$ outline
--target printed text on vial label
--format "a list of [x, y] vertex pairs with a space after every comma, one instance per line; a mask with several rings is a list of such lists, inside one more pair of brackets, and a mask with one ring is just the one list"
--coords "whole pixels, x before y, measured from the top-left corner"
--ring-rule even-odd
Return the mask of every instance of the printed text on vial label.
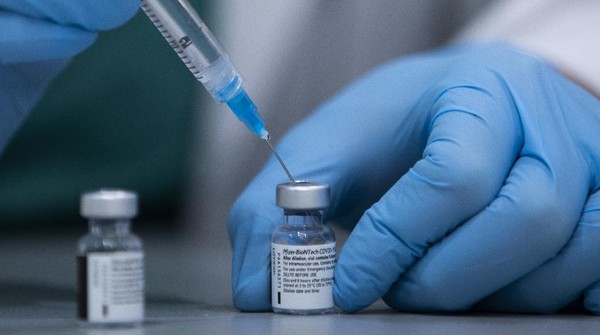
[[274, 307], [285, 309], [323, 309], [333, 307], [332, 288], [336, 254], [335, 242], [330, 244], [303, 246], [296, 246], [272, 244], [272, 303]]
[[95, 322], [134, 322], [143, 320], [144, 314], [144, 292], [143, 253], [138, 251], [125, 251], [121, 252], [94, 252], [87, 255], [88, 290], [87, 294], [88, 314], [88, 321]]

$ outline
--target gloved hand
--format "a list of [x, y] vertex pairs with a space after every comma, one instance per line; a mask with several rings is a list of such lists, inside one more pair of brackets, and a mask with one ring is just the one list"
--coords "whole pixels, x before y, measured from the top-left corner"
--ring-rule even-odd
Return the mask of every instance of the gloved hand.
[[92, 44], [96, 37], [98, 31], [114, 28], [132, 17], [139, 7], [139, 0], [57, 0], [53, 1], [43, 0], [0, 0], [0, 74], [0, 151], [28, 112], [38, 100], [49, 83], [68, 63], [68, 58], [80, 52]]
[[[335, 272], [334, 299], [337, 306], [348, 312], [360, 311], [382, 297], [389, 306], [404, 311], [462, 311], [474, 306], [488, 311], [554, 312], [569, 303], [600, 279], [600, 171], [600, 101], [540, 61], [504, 46], [495, 44], [454, 47], [415, 56], [385, 65], [347, 88], [290, 131], [277, 148], [295, 178], [328, 183], [332, 189], [332, 201], [327, 219], [356, 226], [340, 253]], [[233, 205], [228, 228], [233, 249], [233, 304], [242, 311], [265, 311], [270, 309], [270, 282], [269, 249], [271, 232], [282, 223], [282, 212], [274, 204], [275, 185], [286, 178], [272, 159]], [[586, 291], [586, 308], [600, 314], [600, 289]]]

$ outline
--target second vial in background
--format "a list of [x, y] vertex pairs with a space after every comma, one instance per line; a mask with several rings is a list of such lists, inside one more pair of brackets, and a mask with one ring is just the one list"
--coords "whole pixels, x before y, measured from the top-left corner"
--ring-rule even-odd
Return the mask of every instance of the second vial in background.
[[141, 240], [130, 231], [131, 219], [137, 215], [137, 195], [132, 192], [114, 189], [103, 189], [83, 194], [81, 198], [81, 215], [89, 220], [89, 233], [81, 238], [77, 244], [78, 286], [78, 318], [89, 324], [114, 326], [119, 325], [135, 326], [141, 324], [144, 318], [144, 253]]

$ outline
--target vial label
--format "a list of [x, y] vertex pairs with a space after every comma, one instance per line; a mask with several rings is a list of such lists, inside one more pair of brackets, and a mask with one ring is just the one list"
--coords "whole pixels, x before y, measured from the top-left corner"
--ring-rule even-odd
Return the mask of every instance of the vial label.
[[93, 252], [81, 257], [78, 263], [80, 275], [80, 279], [79, 316], [87, 321], [98, 323], [141, 322], [144, 317], [144, 284], [143, 251], [117, 251], [115, 252]]
[[296, 310], [313, 310], [325, 309], [334, 307], [332, 292], [336, 259], [336, 246], [334, 242], [328, 244], [301, 246], [276, 244], [272, 243], [271, 257], [272, 265], [272, 304], [273, 308]]

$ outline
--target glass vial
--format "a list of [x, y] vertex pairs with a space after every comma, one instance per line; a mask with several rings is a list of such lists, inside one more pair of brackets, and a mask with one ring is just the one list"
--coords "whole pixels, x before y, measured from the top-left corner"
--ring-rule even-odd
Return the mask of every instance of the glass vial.
[[310, 182], [295, 182], [276, 185], [276, 205], [284, 209], [284, 224], [273, 233], [271, 247], [271, 265], [272, 305], [273, 311], [277, 313], [300, 314], [320, 314], [330, 312], [334, 310], [332, 291], [336, 258], [336, 246], [334, 233], [331, 229], [323, 224], [323, 210], [329, 206], [330, 190], [329, 185]]
[[89, 323], [108, 325], [140, 325], [144, 318], [144, 253], [141, 240], [130, 231], [131, 221], [137, 214], [137, 194], [128, 191], [113, 189], [102, 189], [94, 192], [85, 193], [81, 196], [80, 214], [89, 220], [89, 232], [78, 241], [77, 248], [78, 308], [78, 318]]

